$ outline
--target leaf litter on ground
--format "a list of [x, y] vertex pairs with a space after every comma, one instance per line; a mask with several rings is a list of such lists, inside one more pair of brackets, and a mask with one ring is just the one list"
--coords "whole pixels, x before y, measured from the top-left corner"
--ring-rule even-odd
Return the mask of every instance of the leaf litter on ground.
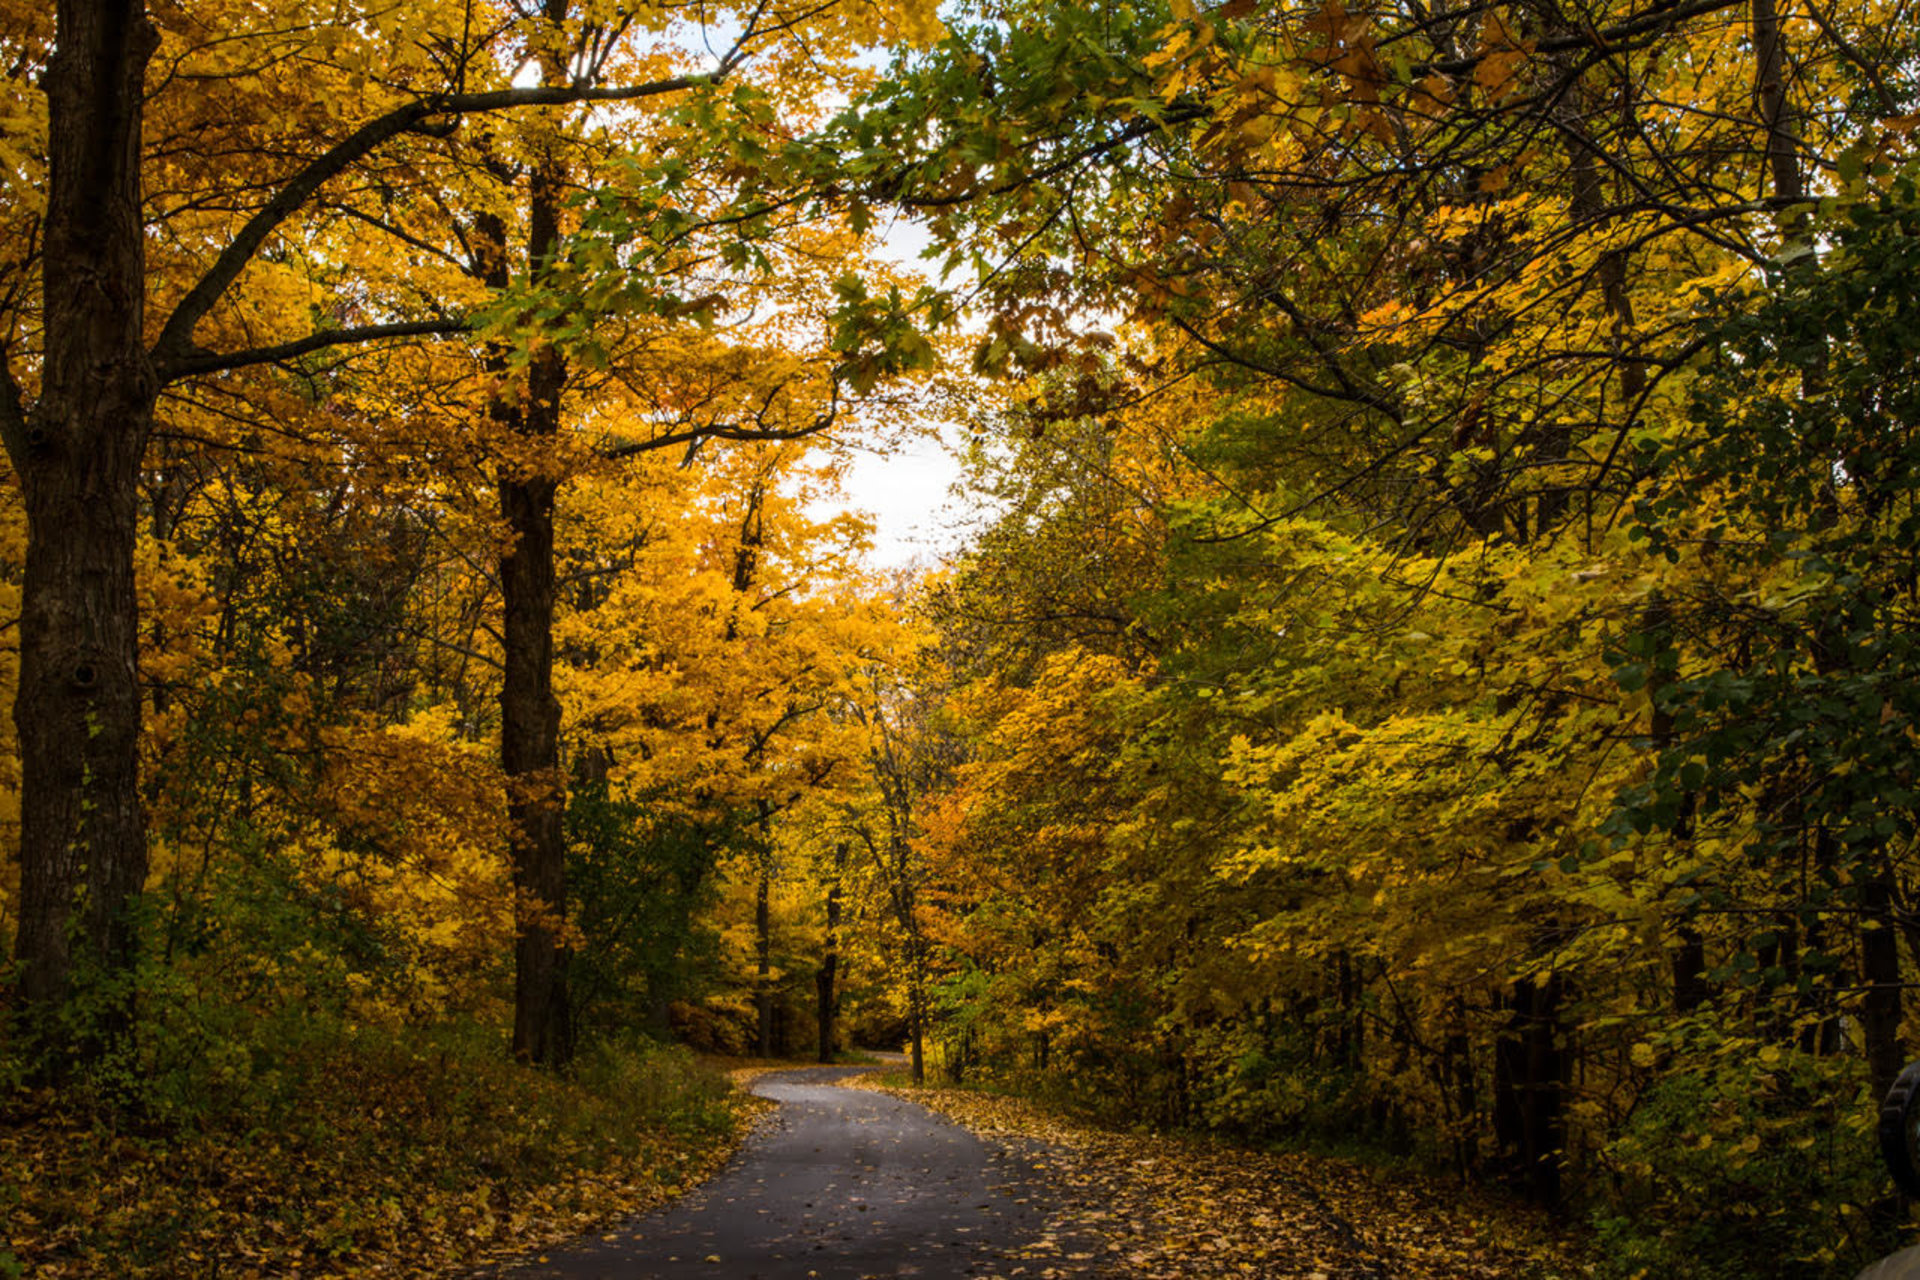
[[0, 1100], [0, 1273], [73, 1280], [82, 1277], [421, 1277], [450, 1275], [519, 1256], [648, 1211], [716, 1173], [769, 1104], [669, 1056], [610, 1087], [562, 1080], [501, 1061], [437, 1059], [393, 1047], [334, 1053], [301, 1093], [299, 1113], [263, 1127], [259, 1115], [175, 1125], [132, 1122], [48, 1092]]
[[1008, 1275], [1053, 1280], [1083, 1277], [1127, 1277], [1131, 1280], [1207, 1280], [1246, 1277], [1277, 1280], [1554, 1280], [1588, 1274], [1577, 1239], [1539, 1213], [1436, 1177], [1403, 1173], [1326, 1155], [1251, 1149], [1179, 1135], [1117, 1131], [1070, 1119], [1031, 1101], [971, 1090], [913, 1087], [891, 1076], [848, 1081], [854, 1087], [882, 1089], [923, 1104], [989, 1142], [1026, 1167], [1049, 1201], [1046, 1230], [1011, 1259]]

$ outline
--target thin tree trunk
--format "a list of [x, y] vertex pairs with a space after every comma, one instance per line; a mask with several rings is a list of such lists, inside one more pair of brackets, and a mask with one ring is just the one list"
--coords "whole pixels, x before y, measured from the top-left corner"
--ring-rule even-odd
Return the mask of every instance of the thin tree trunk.
[[1902, 1016], [1902, 991], [1897, 929], [1893, 918], [1894, 896], [1891, 878], [1883, 871], [1861, 884], [1860, 978], [1865, 989], [1859, 1016], [1874, 1098], [1884, 1097], [1904, 1064], [1905, 1048], [1899, 1033]]
[[817, 999], [818, 1060], [823, 1063], [832, 1063], [835, 1049], [837, 997], [835, 988], [839, 966], [839, 928], [841, 919], [842, 881], [848, 850], [844, 843], [836, 847], [833, 877], [829, 885], [825, 903], [826, 925], [822, 963], [816, 975]]
[[1564, 987], [1557, 973], [1542, 980], [1523, 978], [1514, 981], [1508, 1021], [1495, 1045], [1495, 1130], [1514, 1182], [1540, 1203], [1557, 1204], [1561, 1190], [1560, 1163], [1565, 1147], [1564, 1093], [1568, 1080], [1569, 1055], [1561, 1041], [1564, 1030], [1560, 1016]]
[[[56, 53], [43, 79], [49, 107], [49, 186], [43, 257], [45, 324], [40, 396], [23, 421], [11, 376], [6, 381], [6, 445], [23, 490], [27, 523], [16, 719], [22, 759], [21, 872], [17, 1007], [23, 1028], [59, 1056], [90, 1047], [52, 1044], [58, 1013], [88, 970], [112, 979], [132, 967], [137, 939], [131, 908], [148, 874], [145, 823], [137, 782], [141, 711], [137, 678], [138, 614], [134, 577], [139, 463], [151, 429], [158, 380], [144, 346], [145, 276], [140, 164], [145, 69], [159, 41], [138, 0], [63, 0], [57, 7]], [[130, 994], [109, 990], [105, 1017], [89, 1040], [112, 1035], [130, 1011]]]
[[925, 1010], [924, 987], [919, 968], [918, 946], [911, 947], [911, 971], [909, 975], [909, 1008], [911, 1078], [916, 1087], [925, 1083]]
[[764, 1058], [773, 1056], [773, 1018], [771, 948], [770, 869], [763, 856], [759, 869], [755, 898], [756, 965], [755, 997], [757, 1014], [756, 1056]]

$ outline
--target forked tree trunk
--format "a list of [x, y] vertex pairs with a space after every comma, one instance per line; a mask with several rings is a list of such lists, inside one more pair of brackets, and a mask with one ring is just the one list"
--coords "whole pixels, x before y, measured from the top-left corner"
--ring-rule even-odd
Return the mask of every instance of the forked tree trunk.
[[[138, 787], [137, 609], [133, 574], [139, 462], [151, 428], [158, 381], [144, 345], [145, 275], [140, 165], [144, 72], [158, 41], [139, 0], [62, 0], [57, 9], [56, 53], [43, 77], [50, 117], [48, 203], [42, 264], [45, 298], [44, 358], [39, 398], [22, 423], [14, 403], [5, 440], [23, 490], [28, 531], [20, 636], [20, 683], [14, 711], [22, 755], [21, 886], [16, 1014], [29, 1034], [50, 1040], [78, 973], [122, 974], [133, 964], [136, 940], [130, 909], [147, 876], [145, 825]], [[125, 992], [109, 993], [105, 1020], [91, 1031], [110, 1035], [125, 1013]]]

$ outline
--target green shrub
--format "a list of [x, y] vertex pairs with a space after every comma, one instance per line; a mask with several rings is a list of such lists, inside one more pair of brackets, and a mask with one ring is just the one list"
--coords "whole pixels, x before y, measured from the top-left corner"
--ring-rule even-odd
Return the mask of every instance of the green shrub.
[[1607, 1276], [1702, 1280], [1850, 1276], [1890, 1244], [1869, 1226], [1875, 1204], [1891, 1191], [1870, 1128], [1873, 1115], [1862, 1066], [1856, 1059], [1811, 1056], [1771, 1049], [1726, 1052], [1695, 1070], [1671, 1075], [1648, 1088], [1605, 1155], [1614, 1175], [1592, 1212]]

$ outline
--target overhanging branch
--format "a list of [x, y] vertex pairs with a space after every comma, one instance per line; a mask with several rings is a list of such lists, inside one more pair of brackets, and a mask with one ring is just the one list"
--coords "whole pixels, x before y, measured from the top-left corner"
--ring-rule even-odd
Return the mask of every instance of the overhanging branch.
[[229, 353], [218, 353], [194, 348], [164, 366], [160, 375], [162, 382], [260, 364], [277, 363], [322, 350], [344, 345], [354, 345], [406, 337], [445, 336], [472, 331], [471, 323], [458, 319], [437, 319], [362, 326], [320, 331], [286, 343]]
[[750, 423], [719, 423], [707, 424], [600, 450], [599, 455], [605, 460], [619, 460], [662, 449], [685, 445], [694, 445], [715, 439], [742, 442], [782, 442], [808, 438], [830, 429], [837, 419], [840, 409], [839, 384], [836, 377], [828, 406], [809, 423], [798, 427], [783, 428]]
[[717, 83], [732, 73], [745, 57], [747, 40], [757, 33], [748, 29], [712, 72], [666, 78], [638, 85], [598, 87], [584, 84], [518, 87], [481, 92], [432, 94], [402, 105], [365, 124], [302, 169], [254, 214], [177, 306], [164, 327], [153, 351], [164, 381], [199, 369], [194, 356], [193, 332], [275, 231], [309, 202], [321, 187], [385, 144], [401, 136], [450, 126], [462, 118], [525, 107], [633, 101]]

